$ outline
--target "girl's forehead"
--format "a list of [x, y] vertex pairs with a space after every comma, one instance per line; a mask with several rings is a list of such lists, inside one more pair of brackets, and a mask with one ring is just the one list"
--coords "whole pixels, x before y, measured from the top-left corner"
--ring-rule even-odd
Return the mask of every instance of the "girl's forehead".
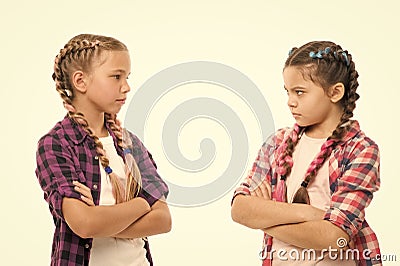
[[313, 87], [318, 85], [311, 79], [311, 75], [308, 72], [308, 71], [303, 68], [295, 66], [289, 66], [284, 69], [283, 72], [284, 87], [288, 89], [290, 88], [299, 87]]
[[304, 81], [306, 80], [303, 74], [303, 70], [302, 72], [301, 69], [297, 67], [289, 66], [290, 67], [286, 67], [283, 71], [283, 75], [284, 79], [289, 81], [290, 80]]
[[130, 70], [131, 65], [129, 53], [128, 51], [103, 51], [99, 56], [96, 61], [97, 61], [98, 67], [107, 68], [121, 68], [126, 71], [127, 70], [131, 71]]

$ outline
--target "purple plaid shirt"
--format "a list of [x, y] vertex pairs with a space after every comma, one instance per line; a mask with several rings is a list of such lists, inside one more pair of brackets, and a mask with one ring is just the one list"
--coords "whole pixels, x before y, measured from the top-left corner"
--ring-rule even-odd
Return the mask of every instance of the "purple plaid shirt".
[[[78, 181], [91, 188], [94, 203], [98, 206], [101, 192], [100, 163], [96, 153], [94, 140], [77, 124], [67, 116], [62, 121], [58, 122], [53, 129], [39, 140], [37, 152], [37, 168], [35, 172], [41, 187], [44, 192], [44, 198], [49, 205], [55, 226], [51, 257], [51, 265], [88, 265], [92, 243], [92, 239], [84, 239], [73, 233], [64, 219], [62, 211], [62, 197], [68, 197], [80, 199], [80, 194], [74, 190], [73, 181]], [[142, 189], [138, 196], [145, 198], [151, 206], [159, 199], [168, 195], [168, 188], [157, 172], [154, 160], [141, 141], [134, 135], [130, 133], [132, 140], [132, 146], [126, 149], [124, 153], [131, 153], [137, 163], [142, 176]], [[117, 145], [116, 136], [106, 123], [107, 129], [113, 138], [117, 152], [123, 158], [124, 151]], [[153, 264], [147, 240], [145, 246], [147, 253], [147, 258], [152, 266]]]

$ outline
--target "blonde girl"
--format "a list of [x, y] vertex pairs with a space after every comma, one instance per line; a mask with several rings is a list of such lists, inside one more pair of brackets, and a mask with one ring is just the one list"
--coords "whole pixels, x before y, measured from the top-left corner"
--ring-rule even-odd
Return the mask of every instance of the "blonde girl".
[[110, 37], [88, 34], [82, 34], [72, 38], [64, 47], [55, 58], [53, 78], [64, 105], [68, 112], [64, 119], [58, 123], [38, 141], [36, 174], [53, 218], [55, 226], [51, 255], [51, 265], [153, 265], [148, 243], [146, 237], [167, 232], [171, 229], [171, 218], [165, 199], [168, 193], [168, 188], [156, 171], [156, 166], [150, 154], [139, 139], [130, 132], [122, 128], [116, 116], [125, 102], [130, 88], [127, 80], [131, 71], [130, 55], [127, 48], [122, 42]]
[[358, 75], [351, 54], [333, 42], [325, 41], [313, 41], [290, 51], [283, 70], [284, 88], [288, 96], [288, 106], [296, 122], [293, 127], [280, 129], [264, 143], [249, 175], [243, 183], [236, 189], [232, 203], [232, 217], [234, 221], [251, 228], [263, 230], [264, 234], [264, 245], [259, 255], [264, 265], [381, 265], [380, 252], [377, 237], [365, 219], [365, 209], [370, 203], [380, 185], [379, 170], [379, 150], [377, 144], [365, 135], [357, 121], [351, 119], [359, 96], [356, 90], [358, 86]]

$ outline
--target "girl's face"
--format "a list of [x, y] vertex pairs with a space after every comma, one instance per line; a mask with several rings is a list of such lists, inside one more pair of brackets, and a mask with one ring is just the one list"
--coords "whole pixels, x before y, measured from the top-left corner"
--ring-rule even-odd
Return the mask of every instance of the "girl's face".
[[322, 133], [322, 135], [328, 134], [329, 136], [332, 129], [336, 128], [340, 115], [337, 106], [325, 92], [323, 88], [312, 81], [304, 78], [298, 68], [291, 66], [285, 68], [283, 72], [284, 87], [288, 95], [288, 101], [287, 103], [294, 118], [299, 126], [308, 127], [306, 131], [312, 131]]
[[111, 51], [109, 52], [104, 52], [102, 57], [100, 63], [94, 63], [93, 69], [88, 78], [86, 86], [85, 101], [86, 109], [90, 108], [93, 111], [102, 113], [103, 111], [111, 114], [115, 114], [119, 112], [127, 97], [127, 93], [130, 91], [130, 87], [127, 81], [131, 68], [129, 53], [126, 51]]

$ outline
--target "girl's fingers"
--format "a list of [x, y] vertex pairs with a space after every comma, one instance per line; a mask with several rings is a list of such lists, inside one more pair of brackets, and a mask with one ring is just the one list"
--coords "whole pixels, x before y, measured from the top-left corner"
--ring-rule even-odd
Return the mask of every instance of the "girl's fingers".
[[261, 189], [260, 191], [260, 187], [257, 187], [254, 191], [256, 196], [259, 197], [263, 197], [262, 194]]
[[73, 181], [74, 186], [75, 185], [74, 189], [81, 194], [81, 197], [82, 201], [83, 201], [90, 206], [94, 206], [94, 201], [91, 192], [91, 190], [86, 186], [77, 181]]
[[86, 191], [90, 191], [90, 188], [83, 184], [77, 181], [73, 181], [73, 184], [81, 189]]
[[266, 199], [271, 199], [271, 195], [270, 197], [271, 191], [270, 186], [266, 180], [258, 180], [258, 181], [248, 178], [247, 180], [246, 178], [246, 183], [249, 184], [250, 188], [250, 195], [260, 197]]
[[89, 191], [84, 190], [77, 186], [75, 186], [75, 190], [81, 194], [83, 196], [87, 198], [92, 198], [91, 192]]
[[269, 185], [265, 182], [267, 181], [263, 181], [260, 185], [259, 187], [263, 198], [268, 199], [270, 199], [270, 193], [267, 186]]
[[254, 189], [251, 189], [250, 191], [250, 195], [253, 196], [258, 196], [257, 189], [258, 188]]
[[[94, 206], [94, 201], [92, 196], [89, 192], [89, 194], [85, 192], [86, 193], [81, 193], [81, 197], [82, 201], [84, 201], [87, 205], [91, 206]], [[80, 192], [79, 189], [78, 192]]]
[[94, 203], [92, 198], [88, 198], [82, 195], [81, 198], [81, 200], [85, 202], [86, 204], [90, 206], [94, 206]]

